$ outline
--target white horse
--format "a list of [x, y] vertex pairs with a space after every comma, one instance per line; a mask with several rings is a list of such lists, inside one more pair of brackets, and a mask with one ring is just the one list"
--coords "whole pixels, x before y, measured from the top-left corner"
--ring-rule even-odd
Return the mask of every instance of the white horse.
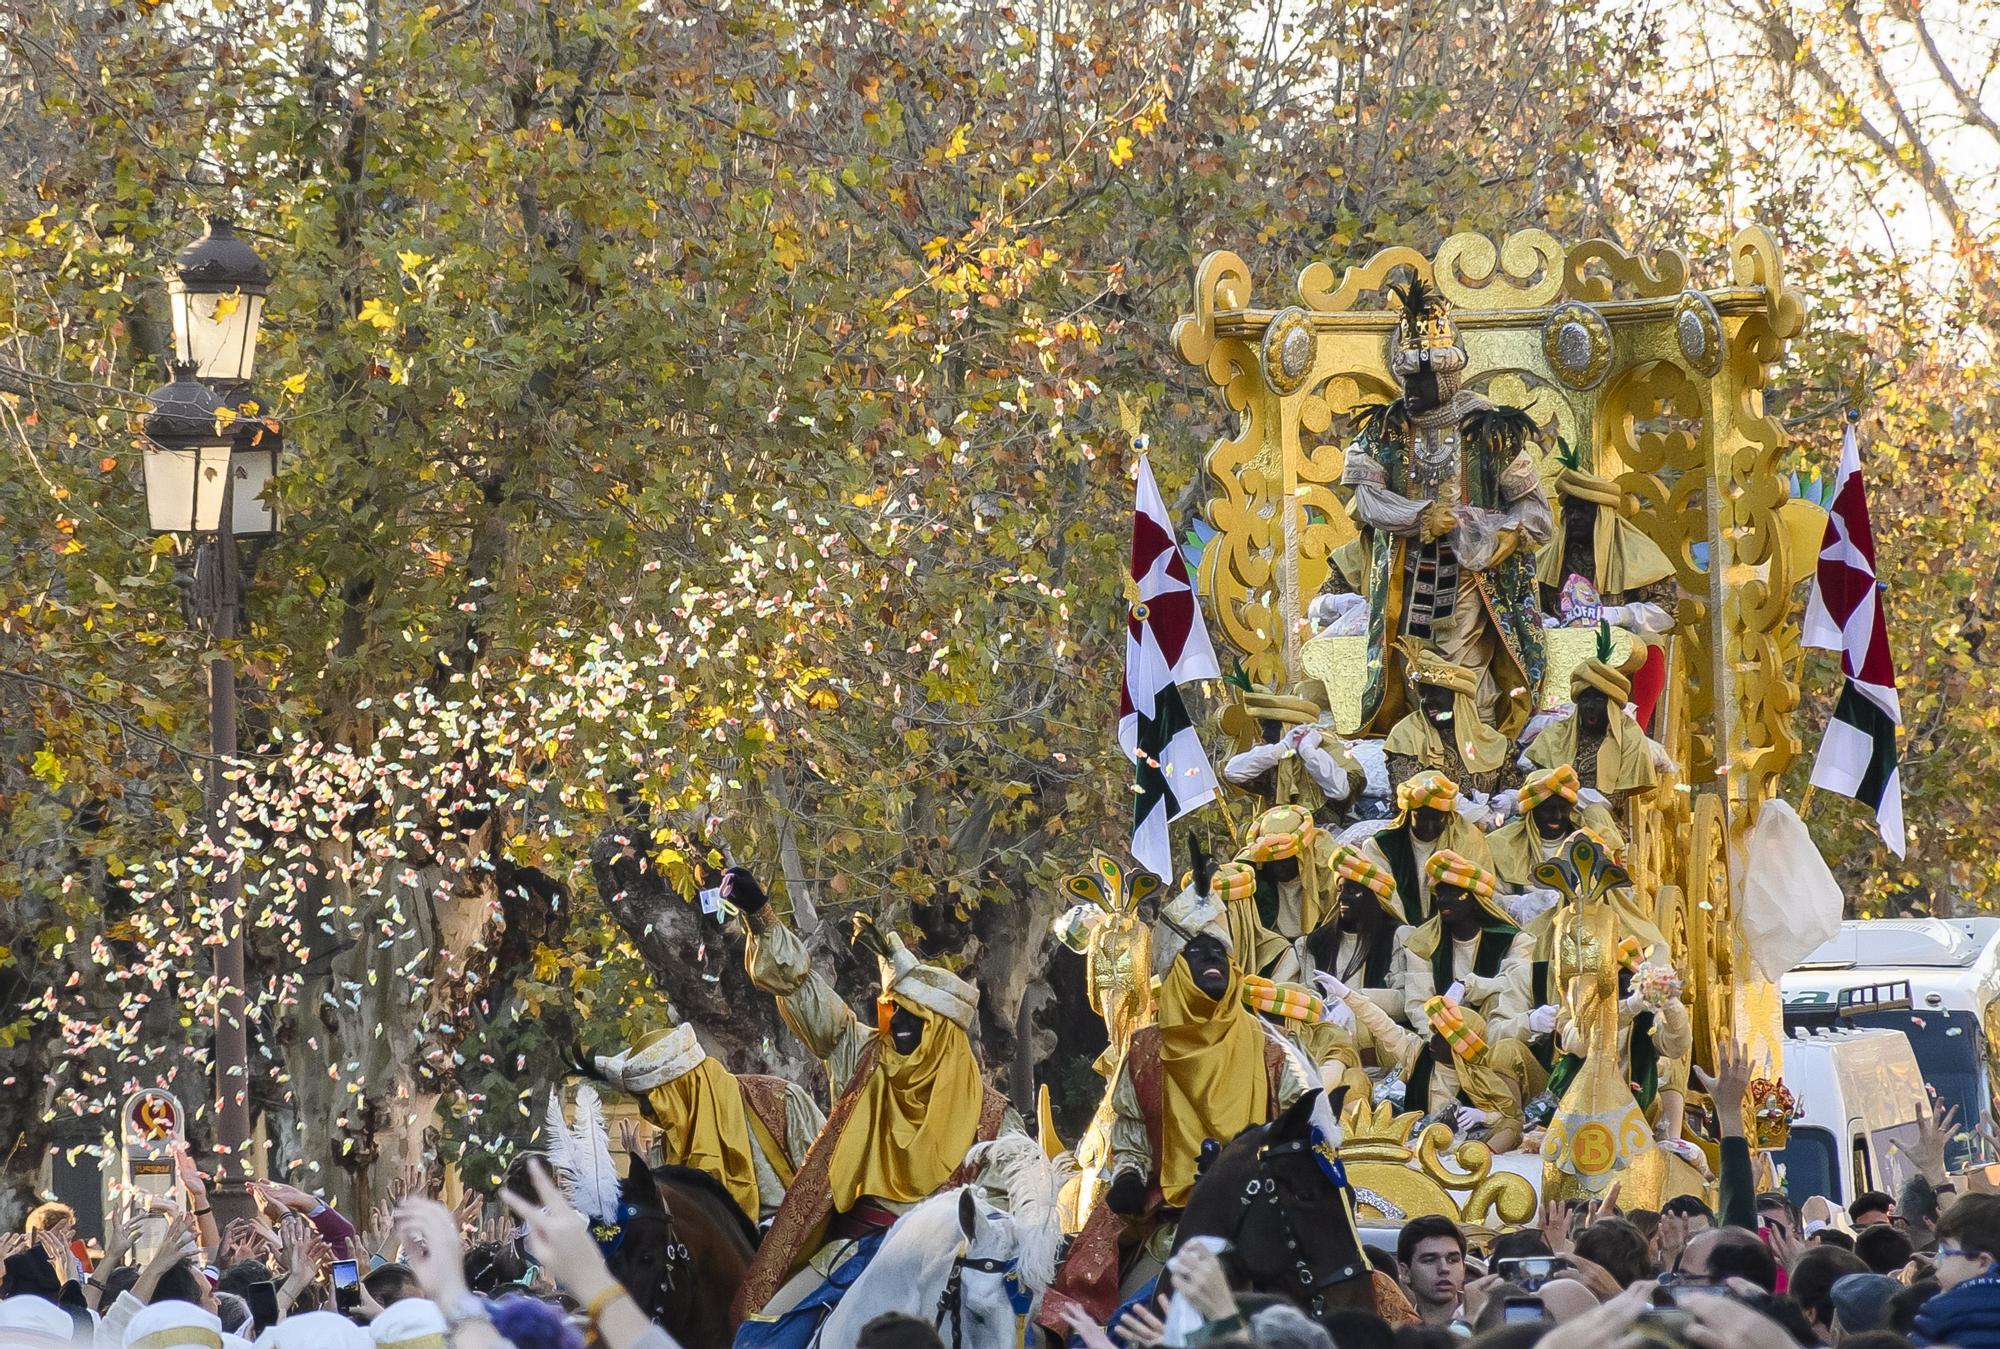
[[[1038, 1142], [1014, 1133], [976, 1147], [967, 1156], [977, 1178], [975, 1184], [942, 1192], [915, 1206], [892, 1226], [873, 1260], [843, 1297], [818, 1334], [817, 1349], [852, 1349], [863, 1326], [884, 1313], [901, 1312], [935, 1325], [946, 1349], [1017, 1349], [1045, 1290], [1054, 1277], [1060, 1239], [1056, 1173]], [[982, 1191], [1004, 1200], [1005, 1209], [991, 1202]]]

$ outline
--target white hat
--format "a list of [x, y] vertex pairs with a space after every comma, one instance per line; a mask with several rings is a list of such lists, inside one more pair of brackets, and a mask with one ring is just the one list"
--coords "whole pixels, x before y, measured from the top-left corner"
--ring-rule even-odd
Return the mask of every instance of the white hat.
[[1233, 943], [1226, 921], [1224, 903], [1210, 894], [1200, 894], [1190, 886], [1162, 908], [1151, 938], [1153, 978], [1161, 978], [1171, 967], [1173, 962], [1196, 936], [1206, 934], [1218, 939], [1226, 951], [1233, 953]]
[[255, 1349], [372, 1349], [372, 1343], [367, 1332], [343, 1316], [328, 1312], [311, 1312], [289, 1317], [263, 1332], [255, 1343]]
[[73, 1319], [64, 1309], [40, 1297], [23, 1295], [0, 1300], [0, 1349], [70, 1349], [75, 1332]]
[[608, 1082], [628, 1092], [643, 1093], [665, 1085], [689, 1072], [707, 1057], [690, 1024], [682, 1023], [670, 1031], [653, 1033], [642, 1039], [637, 1047], [612, 1056], [596, 1056], [595, 1065]]
[[222, 1328], [218, 1317], [194, 1304], [176, 1300], [152, 1304], [143, 1308], [127, 1324], [122, 1335], [122, 1349], [222, 1349]]
[[884, 932], [883, 937], [890, 955], [880, 962], [882, 984], [886, 992], [900, 996], [954, 1023], [970, 1035], [974, 1029], [979, 996], [977, 988], [940, 967], [921, 962], [894, 933]]
[[378, 1349], [447, 1349], [447, 1324], [442, 1312], [434, 1302], [420, 1298], [404, 1298], [388, 1306], [370, 1325], [369, 1334]]

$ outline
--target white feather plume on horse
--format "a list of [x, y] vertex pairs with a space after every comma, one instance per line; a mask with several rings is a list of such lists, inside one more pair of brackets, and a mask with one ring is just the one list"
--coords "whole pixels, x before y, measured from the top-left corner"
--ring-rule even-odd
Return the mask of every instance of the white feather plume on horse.
[[610, 1150], [609, 1138], [600, 1099], [591, 1085], [583, 1084], [575, 1094], [575, 1125], [566, 1121], [560, 1088], [551, 1092], [546, 1114], [549, 1160], [564, 1190], [579, 1210], [589, 1217], [607, 1222], [614, 1221], [618, 1210], [621, 1179]]

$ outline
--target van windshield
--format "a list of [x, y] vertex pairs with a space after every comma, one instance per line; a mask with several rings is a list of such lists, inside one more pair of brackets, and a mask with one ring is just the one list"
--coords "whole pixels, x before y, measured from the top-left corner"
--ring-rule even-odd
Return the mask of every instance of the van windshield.
[[1777, 1160], [1784, 1169], [1784, 1190], [1794, 1204], [1801, 1204], [1815, 1195], [1826, 1198], [1838, 1205], [1847, 1202], [1840, 1183], [1834, 1136], [1826, 1129], [1813, 1126], [1793, 1126], [1786, 1147], [1777, 1153]]
[[1941, 1105], [1957, 1105], [1959, 1112], [1956, 1135], [1946, 1146], [1947, 1169], [1959, 1170], [1971, 1160], [1971, 1143], [1979, 1138], [1974, 1128], [1984, 1120], [1985, 1074], [1981, 1059], [1985, 1044], [1979, 1018], [1969, 1012], [1948, 1012], [1934, 1008], [1859, 1013], [1845, 1023], [1862, 1029], [1879, 1027], [1903, 1032], [1908, 1038], [1924, 1079]]

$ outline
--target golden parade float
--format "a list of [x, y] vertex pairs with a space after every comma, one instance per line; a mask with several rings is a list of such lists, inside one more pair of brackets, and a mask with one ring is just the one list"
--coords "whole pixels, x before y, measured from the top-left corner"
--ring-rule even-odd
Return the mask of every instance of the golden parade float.
[[[1825, 513], [1791, 494], [1786, 431], [1763, 405], [1767, 382], [1805, 316], [1769, 233], [1751, 225], [1728, 244], [1728, 275], [1701, 286], [1678, 251], [1634, 255], [1603, 239], [1565, 247], [1545, 231], [1449, 237], [1434, 253], [1392, 246], [1338, 275], [1321, 263], [1303, 269], [1291, 294], [1265, 299], [1239, 255], [1216, 251], [1202, 261], [1173, 345], [1217, 389], [1234, 425], [1207, 453], [1209, 537], [1196, 575], [1211, 629], [1267, 708], [1304, 708], [1354, 743], [1386, 736], [1390, 757], [1420, 709], [1425, 661], [1448, 672], [1431, 679], [1506, 747], [1576, 688], [1611, 687], [1654, 748], [1657, 771], [1613, 782], [1618, 737], [1571, 759], [1604, 787], [1621, 845], [1575, 861], [1561, 890], [1574, 912], [1549, 953], [1578, 1033], [1602, 1051], [1618, 1038], [1608, 1009], [1618, 928], [1610, 897], [1655, 928], [1669, 950], [1696, 1062], [1710, 1068], [1720, 1039], [1745, 1044], [1773, 1082], [1782, 1069], [1783, 1035], [1777, 989], [1749, 956], [1738, 906], [1749, 839], [1794, 757], [1801, 582], [1812, 574]], [[1375, 1218], [1441, 1211], [1490, 1228], [1526, 1220], [1532, 1201], [1476, 1142], [1443, 1154], [1450, 1130], [1351, 1093], [1343, 1129], [1355, 1184], [1383, 1197]], [[1627, 1202], [1645, 1206], [1707, 1185], [1699, 1161], [1659, 1147], [1612, 1055], [1593, 1055], [1596, 1068], [1572, 1075], [1539, 1147], [1543, 1196], [1580, 1198], [1622, 1180]], [[1463, 735], [1439, 748], [1455, 771], [1499, 789], [1511, 768]], [[1563, 575], [1571, 561], [1599, 584], [1572, 589]], [[1240, 748], [1249, 722], [1240, 698], [1230, 715]], [[1539, 514], [1544, 545], [1522, 536]]]

